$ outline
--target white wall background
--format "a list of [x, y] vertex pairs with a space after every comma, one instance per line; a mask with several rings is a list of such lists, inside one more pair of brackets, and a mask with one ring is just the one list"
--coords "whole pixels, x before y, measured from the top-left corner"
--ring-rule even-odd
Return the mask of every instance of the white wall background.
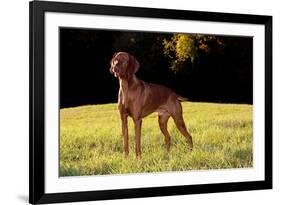
[[[0, 204], [27, 204], [28, 198], [28, 106], [28, 67], [28, 48], [29, 44], [28, 21], [28, 0], [2, 0], [0, 4], [0, 99], [0, 196]], [[247, 203], [256, 204], [277, 204], [281, 198], [280, 193], [281, 184], [280, 179], [280, 139], [281, 93], [278, 88], [281, 87], [281, 68], [281, 62], [280, 58], [281, 52], [280, 46], [281, 26], [281, 16], [280, 7], [277, 0], [258, 0], [254, 1], [246, 0], [193, 0], [189, 1], [183, 0], [91, 0], [68, 0], [74, 2], [81, 2], [101, 4], [164, 8], [177, 9], [209, 11], [258, 14], [273, 15], [273, 90], [274, 100], [273, 104], [274, 110], [273, 122], [274, 132], [274, 190], [208, 194], [150, 198], [92, 202], [78, 203], [81, 204], [111, 204], [115, 205], [144, 204], [206, 204], [210, 205], [214, 204], [218, 205], [223, 204], [234, 205]]]

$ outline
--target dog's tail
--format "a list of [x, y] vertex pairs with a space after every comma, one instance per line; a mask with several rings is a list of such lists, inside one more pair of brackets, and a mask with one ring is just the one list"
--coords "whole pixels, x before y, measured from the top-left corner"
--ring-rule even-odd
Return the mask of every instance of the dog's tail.
[[177, 98], [179, 101], [184, 102], [184, 101], [188, 101], [189, 99], [178, 95]]

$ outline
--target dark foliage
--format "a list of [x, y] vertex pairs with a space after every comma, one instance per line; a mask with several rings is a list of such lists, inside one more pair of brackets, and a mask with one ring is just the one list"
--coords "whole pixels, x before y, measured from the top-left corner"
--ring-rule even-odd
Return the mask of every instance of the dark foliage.
[[111, 75], [109, 71], [110, 65], [109, 63], [114, 52], [121, 51], [126, 51], [134, 55], [140, 63], [141, 67], [137, 74], [138, 77], [146, 81], [161, 84], [171, 88], [181, 95], [192, 101], [205, 101], [239, 103], [252, 103], [253, 97], [253, 67], [252, 63], [253, 59], [253, 42], [251, 37], [240, 37], [220, 36], [219, 38], [223, 40], [226, 46], [220, 49], [216, 43], [209, 42], [210, 52], [206, 53], [200, 53], [198, 58], [193, 63], [186, 61], [183, 67], [179, 72], [175, 73], [169, 68], [169, 60], [163, 53], [163, 38], [170, 38], [174, 34], [160, 33], [138, 32], [115, 31], [61, 28], [60, 31], [60, 103], [61, 107], [65, 107], [89, 104], [97, 104], [115, 102], [117, 101], [118, 87], [118, 80]]

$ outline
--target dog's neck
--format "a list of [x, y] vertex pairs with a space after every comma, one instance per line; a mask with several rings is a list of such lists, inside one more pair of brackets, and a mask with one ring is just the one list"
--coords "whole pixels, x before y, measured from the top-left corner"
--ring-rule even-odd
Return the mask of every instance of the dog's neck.
[[120, 87], [123, 91], [124, 88], [124, 90], [128, 89], [133, 86], [138, 84], [139, 82], [138, 78], [134, 75], [133, 75], [129, 78], [119, 78], [119, 83]]

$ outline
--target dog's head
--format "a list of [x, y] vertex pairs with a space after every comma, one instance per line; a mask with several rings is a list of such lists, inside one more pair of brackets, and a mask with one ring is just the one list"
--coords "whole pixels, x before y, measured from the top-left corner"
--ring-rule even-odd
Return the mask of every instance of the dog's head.
[[120, 78], [124, 78], [128, 79], [131, 77], [138, 71], [139, 67], [139, 63], [133, 56], [128, 53], [124, 52], [118, 52], [114, 54], [110, 63], [110, 72], [116, 77]]

